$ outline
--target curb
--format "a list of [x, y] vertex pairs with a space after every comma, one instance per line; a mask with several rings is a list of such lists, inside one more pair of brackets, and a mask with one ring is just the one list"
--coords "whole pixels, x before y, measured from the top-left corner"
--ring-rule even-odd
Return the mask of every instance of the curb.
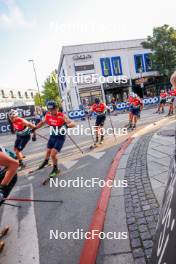
[[[100, 234], [103, 229], [106, 213], [110, 197], [111, 192], [111, 188], [106, 185], [102, 189], [96, 208], [93, 215], [91, 223], [89, 228], [89, 232], [91, 232], [94, 230], [98, 230]], [[80, 257], [79, 264], [95, 264], [98, 251], [100, 242], [100, 239], [97, 235], [95, 239], [90, 238], [85, 240], [84, 243], [81, 253]], [[128, 139], [123, 142], [120, 148], [117, 152], [113, 160], [106, 178], [106, 182], [110, 180], [114, 180], [118, 166], [119, 166], [120, 160], [125, 151], [132, 141], [134, 137], [129, 137]]]

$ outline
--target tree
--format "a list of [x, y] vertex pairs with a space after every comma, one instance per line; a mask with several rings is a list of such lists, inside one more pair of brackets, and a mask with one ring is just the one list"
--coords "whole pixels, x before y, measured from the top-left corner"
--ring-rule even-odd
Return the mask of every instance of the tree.
[[173, 28], [168, 25], [164, 25], [164, 26], [154, 28], [153, 31], [153, 36], [148, 36], [146, 41], [142, 43], [143, 47], [151, 50], [152, 52], [151, 58], [152, 62], [152, 68], [157, 71], [164, 77], [169, 78], [172, 73], [176, 70], [176, 29]]
[[43, 98], [45, 103], [45, 105], [48, 100], [55, 100], [58, 104], [59, 107], [61, 103], [60, 93], [59, 95], [59, 89], [57, 81], [57, 72], [56, 70], [51, 73], [51, 74], [46, 80], [43, 87], [43, 92], [42, 90]]
[[45, 105], [43, 95], [42, 97], [41, 93], [39, 97], [39, 93], [36, 93], [36, 95], [34, 97], [35, 106], [44, 106]]

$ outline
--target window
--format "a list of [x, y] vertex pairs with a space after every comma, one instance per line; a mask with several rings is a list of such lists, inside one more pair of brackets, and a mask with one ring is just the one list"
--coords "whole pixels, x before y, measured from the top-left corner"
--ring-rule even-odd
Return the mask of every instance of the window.
[[141, 69], [143, 73], [145, 71], [144, 67], [143, 54], [138, 54], [140, 55], [134, 55], [135, 67], [136, 73], [140, 73], [140, 71]]
[[34, 98], [34, 95], [32, 91], [31, 94], [31, 98]]
[[22, 98], [21, 92], [19, 90], [18, 92], [18, 97], [21, 98]]
[[100, 60], [102, 72], [102, 75], [105, 77], [112, 76], [112, 74], [110, 60], [109, 58], [101, 58]]
[[10, 97], [13, 98], [14, 98], [14, 94], [13, 91], [10, 91]]
[[65, 77], [65, 72], [63, 68], [62, 73], [63, 78], [61, 79], [65, 81], [61, 82], [61, 87], [64, 92], [64, 87], [67, 88], [66, 78]]
[[61, 81], [61, 88], [63, 92], [64, 90], [63, 83]]
[[75, 66], [75, 70], [76, 72], [81, 71], [86, 71], [93, 70], [94, 69], [94, 65], [92, 64], [90, 65], [83, 65]]
[[4, 90], [1, 90], [2, 99], [3, 98], [5, 98], [5, 94]]
[[117, 76], [118, 75], [122, 75], [122, 71], [121, 58], [119, 57], [112, 57], [111, 59], [113, 71], [113, 75]]
[[153, 54], [149, 53], [145, 53], [147, 54], [144, 54], [145, 68], [147, 72], [152, 71], [152, 60], [151, 55]]
[[25, 93], [25, 97], [27, 100], [28, 96], [28, 93], [26, 91]]

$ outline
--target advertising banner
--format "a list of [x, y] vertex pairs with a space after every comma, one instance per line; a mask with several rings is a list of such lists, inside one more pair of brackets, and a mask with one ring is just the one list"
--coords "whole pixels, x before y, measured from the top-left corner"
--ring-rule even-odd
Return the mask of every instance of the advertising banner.
[[33, 120], [34, 116], [35, 109], [33, 104], [29, 106], [12, 107], [4, 108], [0, 109], [0, 134], [10, 132], [10, 127], [8, 122], [7, 119], [8, 112], [12, 109], [17, 110], [19, 112], [19, 116], [23, 117], [29, 120]]

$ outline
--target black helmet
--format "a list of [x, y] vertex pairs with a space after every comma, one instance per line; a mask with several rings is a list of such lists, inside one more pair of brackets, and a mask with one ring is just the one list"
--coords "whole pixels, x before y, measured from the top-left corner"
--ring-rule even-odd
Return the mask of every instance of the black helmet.
[[55, 109], [57, 107], [57, 103], [53, 100], [51, 100], [47, 102], [47, 109], [50, 110]]
[[95, 98], [95, 103], [98, 104], [100, 103], [100, 99], [99, 98]]

